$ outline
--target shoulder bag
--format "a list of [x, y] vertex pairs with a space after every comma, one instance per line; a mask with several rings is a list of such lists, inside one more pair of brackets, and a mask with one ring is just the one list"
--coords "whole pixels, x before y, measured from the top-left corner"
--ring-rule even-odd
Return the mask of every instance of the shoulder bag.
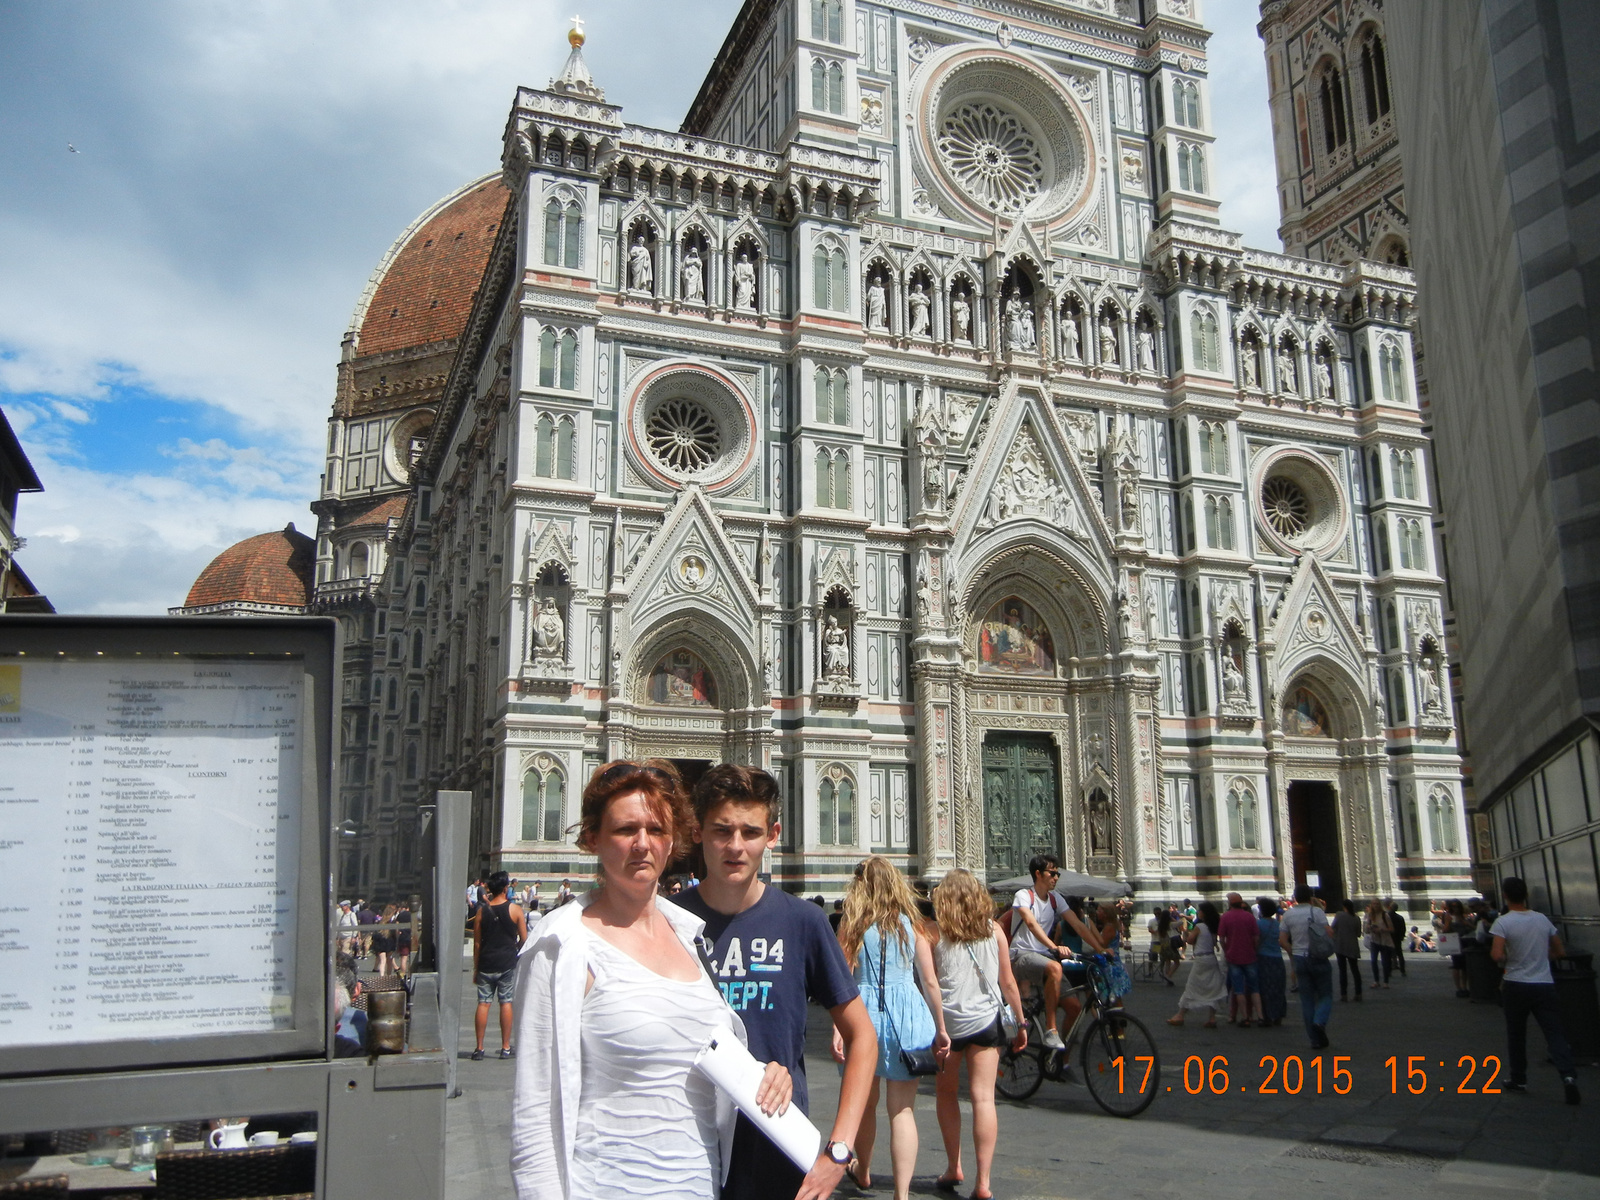
[[[1308, 925], [1308, 949], [1310, 957], [1325, 960], [1331, 958], [1335, 952], [1335, 947], [1330, 935], [1325, 913], [1313, 906]], [[1319, 924], [1317, 918], [1319, 914], [1323, 917]]]
[[1020, 1023], [1014, 1011], [997, 989], [991, 987], [977, 959], [971, 943], [966, 943], [965, 947], [983, 987], [998, 1003], [998, 1018], [1003, 1032], [1008, 1042], [1014, 1041], [1020, 1030]]
[[[911, 1076], [929, 1076], [938, 1074], [939, 1066], [932, 1045], [914, 1049], [902, 1044], [899, 1053], [900, 1061]], [[901, 1039], [892, 1013], [887, 1009], [885, 997], [886, 964], [884, 955], [880, 952], [878, 972], [879, 992], [879, 1011], [887, 1020], [897, 1042]], [[864, 943], [861, 951], [865, 954]]]

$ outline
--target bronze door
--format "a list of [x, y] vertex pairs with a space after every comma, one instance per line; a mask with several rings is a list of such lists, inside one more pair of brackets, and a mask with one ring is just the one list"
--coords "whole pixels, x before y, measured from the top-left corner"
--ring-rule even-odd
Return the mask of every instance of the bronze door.
[[1058, 771], [1054, 746], [1047, 736], [1033, 734], [990, 733], [985, 740], [982, 755], [986, 835], [986, 865], [991, 878], [1027, 873], [1028, 861], [1037, 853], [1061, 854], [1060, 837]]

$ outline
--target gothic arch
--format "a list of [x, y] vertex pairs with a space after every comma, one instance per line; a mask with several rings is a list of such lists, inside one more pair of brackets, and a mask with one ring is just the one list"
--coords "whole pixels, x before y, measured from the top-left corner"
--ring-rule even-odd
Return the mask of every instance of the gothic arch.
[[760, 676], [752, 654], [743, 637], [701, 605], [689, 611], [669, 612], [636, 636], [621, 681], [622, 694], [638, 707], [661, 708], [651, 695], [651, 674], [659, 662], [680, 651], [686, 651], [698, 658], [711, 673], [715, 683], [715, 703], [700, 710], [708, 714], [732, 712], [756, 706], [761, 694]]
[[968, 663], [977, 663], [982, 622], [993, 605], [1015, 593], [1039, 612], [1051, 629], [1058, 674], [1062, 665], [1071, 657], [1087, 657], [1105, 653], [1111, 641], [1107, 595], [1078, 564], [1076, 551], [1047, 544], [1036, 525], [1031, 529], [1008, 530], [1004, 540], [980, 553], [981, 566], [965, 575], [967, 582], [959, 607], [966, 615], [966, 628], [962, 630], [963, 656]]
[[1288, 719], [1296, 695], [1302, 687], [1319, 702], [1330, 723], [1326, 735], [1339, 744], [1370, 735], [1372, 718], [1363, 699], [1369, 690], [1357, 680], [1344, 665], [1324, 655], [1314, 654], [1279, 670], [1282, 690], [1278, 700], [1280, 712], [1275, 714], [1286, 734], [1293, 737], [1293, 722]]

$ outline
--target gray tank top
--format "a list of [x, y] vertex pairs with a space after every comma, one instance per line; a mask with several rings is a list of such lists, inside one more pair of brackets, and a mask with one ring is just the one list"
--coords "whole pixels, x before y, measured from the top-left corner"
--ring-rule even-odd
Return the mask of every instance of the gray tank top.
[[942, 937], [933, 949], [947, 1032], [952, 1039], [973, 1036], [993, 1024], [1002, 1000], [999, 983], [999, 955], [996, 939], [992, 936], [986, 941], [971, 943], [956, 943]]

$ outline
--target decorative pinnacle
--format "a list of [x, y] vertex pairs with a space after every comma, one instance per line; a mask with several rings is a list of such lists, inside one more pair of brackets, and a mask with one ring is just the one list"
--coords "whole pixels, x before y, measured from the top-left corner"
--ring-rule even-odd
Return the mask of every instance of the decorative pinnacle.
[[572, 19], [573, 25], [568, 35], [569, 44], [575, 48], [581, 47], [585, 42], [586, 38], [583, 29], [583, 18], [575, 15]]

